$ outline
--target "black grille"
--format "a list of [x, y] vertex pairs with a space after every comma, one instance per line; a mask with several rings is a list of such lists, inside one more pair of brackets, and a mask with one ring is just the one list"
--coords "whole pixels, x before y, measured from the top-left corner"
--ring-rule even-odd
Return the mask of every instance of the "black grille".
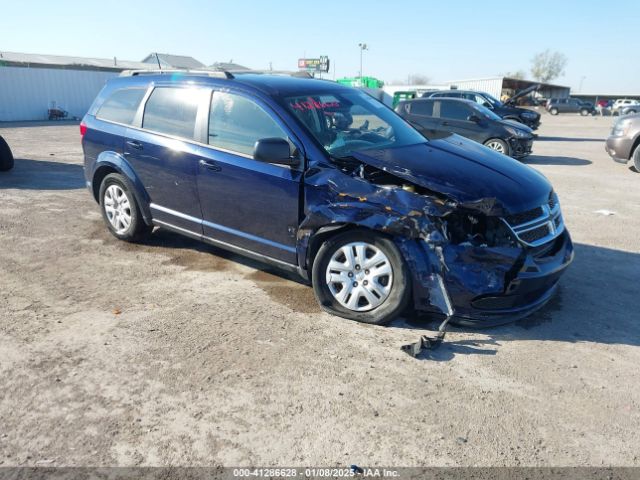
[[537, 208], [527, 211], [507, 216], [506, 219], [509, 224], [514, 227], [522, 224], [530, 222], [537, 219], [542, 216], [543, 212], [542, 207], [537, 207]]
[[545, 223], [544, 225], [528, 231], [517, 234], [522, 240], [528, 243], [532, 243], [548, 235], [549, 231], [548, 227]]

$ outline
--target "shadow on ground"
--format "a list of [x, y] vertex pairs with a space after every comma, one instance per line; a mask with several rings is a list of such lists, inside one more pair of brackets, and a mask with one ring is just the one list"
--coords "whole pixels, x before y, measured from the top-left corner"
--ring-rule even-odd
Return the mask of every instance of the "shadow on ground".
[[593, 138], [571, 137], [547, 136], [540, 136], [535, 140], [540, 141], [551, 141], [574, 142], [603, 142], [606, 140], [602, 138]]
[[578, 166], [584, 166], [592, 164], [592, 161], [573, 157], [551, 156], [530, 155], [524, 159], [524, 163], [531, 165], [555, 165]]
[[[525, 319], [506, 325], [482, 330], [451, 326], [450, 331], [459, 332], [480, 333], [488, 337], [480, 340], [446, 341], [438, 349], [422, 354], [420, 358], [438, 361], [447, 361], [458, 355], [492, 355], [499, 354], [500, 345], [510, 341], [541, 341], [640, 346], [640, 324], [637, 306], [637, 287], [640, 276], [640, 254], [581, 244], [575, 244], [576, 254], [575, 260], [562, 278], [560, 291], [544, 308]], [[407, 321], [414, 328], [426, 328], [435, 330], [439, 324], [428, 319], [413, 318]]]
[[39, 160], [16, 158], [13, 170], [0, 174], [0, 189], [52, 190], [70, 190], [83, 188], [85, 184], [82, 165]]

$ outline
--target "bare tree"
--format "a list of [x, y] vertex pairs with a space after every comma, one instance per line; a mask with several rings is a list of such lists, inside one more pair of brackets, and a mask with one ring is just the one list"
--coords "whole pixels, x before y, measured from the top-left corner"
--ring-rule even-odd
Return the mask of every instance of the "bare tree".
[[531, 71], [533, 78], [541, 82], [547, 82], [555, 79], [564, 74], [564, 70], [568, 62], [567, 56], [559, 52], [553, 52], [548, 49], [543, 52], [538, 53], [533, 57]]
[[421, 74], [412, 74], [408, 76], [407, 81], [407, 85], [426, 85], [430, 82], [430, 78], [428, 76]]
[[519, 80], [522, 80], [526, 79], [526, 71], [520, 69], [512, 72], [507, 72], [502, 76], [506, 77]]

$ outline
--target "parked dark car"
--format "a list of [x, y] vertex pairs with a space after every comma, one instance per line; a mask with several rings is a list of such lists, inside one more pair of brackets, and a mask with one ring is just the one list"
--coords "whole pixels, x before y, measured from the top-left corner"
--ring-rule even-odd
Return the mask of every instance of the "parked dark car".
[[472, 101], [448, 98], [423, 98], [402, 102], [396, 107], [396, 112], [408, 121], [425, 136], [431, 139], [452, 133], [471, 139], [503, 154], [517, 158], [525, 157], [531, 153], [534, 136], [530, 128], [518, 122], [503, 120], [490, 110]]
[[80, 125], [87, 187], [100, 206], [106, 226], [117, 239], [140, 242], [156, 225], [296, 273], [312, 284], [318, 303], [329, 313], [359, 321], [382, 325], [409, 308], [479, 325], [497, 323], [524, 316], [546, 303], [556, 289], [560, 276], [573, 258], [573, 246], [561, 214], [558, 198], [547, 179], [535, 170], [457, 135], [429, 142], [392, 110], [363, 92], [328, 81], [253, 74], [134, 74], [108, 81]]
[[6, 141], [0, 135], [0, 171], [7, 171], [13, 168], [14, 164], [14, 158], [12, 154], [11, 150]]
[[504, 103], [485, 92], [480, 92], [464, 90], [448, 90], [433, 92], [427, 92], [422, 96], [429, 98], [454, 98], [470, 100], [491, 110], [497, 115], [504, 119], [517, 121], [526, 125], [535, 131], [540, 125], [540, 114], [531, 110], [517, 107], [516, 104], [517, 100], [523, 96], [527, 95], [539, 87], [536, 85], [519, 92]]
[[592, 115], [596, 113], [596, 110], [593, 104], [589, 102], [585, 102], [575, 98], [552, 98], [546, 103], [546, 108], [549, 113], [553, 115], [557, 115], [560, 113], [579, 113], [583, 116]]
[[631, 159], [637, 172], [640, 172], [640, 113], [619, 118], [614, 124], [611, 132], [606, 141], [605, 149], [612, 159], [620, 163], [628, 163]]

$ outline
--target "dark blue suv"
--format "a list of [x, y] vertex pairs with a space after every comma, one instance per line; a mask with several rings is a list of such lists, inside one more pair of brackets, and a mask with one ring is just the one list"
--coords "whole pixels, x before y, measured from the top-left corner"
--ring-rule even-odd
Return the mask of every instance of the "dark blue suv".
[[573, 247], [562, 218], [557, 197], [548, 181], [537, 171], [457, 135], [429, 142], [388, 107], [360, 91], [328, 81], [255, 74], [176, 73], [146, 74], [134, 72], [108, 82], [81, 123], [87, 187], [100, 205], [106, 225], [114, 236], [125, 241], [141, 241], [156, 225], [298, 273], [312, 284], [319, 303], [328, 312], [361, 322], [384, 324], [408, 309], [440, 314], [461, 323], [494, 324], [529, 314], [547, 301], [555, 290], [560, 276], [573, 258]]

